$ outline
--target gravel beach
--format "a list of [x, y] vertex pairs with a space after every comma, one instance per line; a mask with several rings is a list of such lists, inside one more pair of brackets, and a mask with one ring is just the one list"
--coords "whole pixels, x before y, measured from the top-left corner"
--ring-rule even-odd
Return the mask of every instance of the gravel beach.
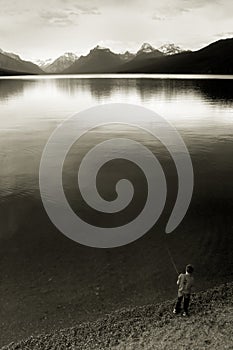
[[6, 346], [2, 347], [2, 350], [29, 349], [43, 350], [48, 349], [52, 350], [59, 349], [83, 349], [81, 350], [104, 349], [126, 350], [135, 349], [177, 349], [179, 344], [179, 349], [233, 349], [233, 337], [232, 333], [233, 319], [233, 283], [226, 283], [206, 291], [200, 292], [193, 297], [189, 317], [175, 316], [171, 313], [174, 304], [174, 300], [170, 300], [160, 304], [123, 309], [114, 312], [94, 322], [86, 322], [70, 328], [59, 330], [49, 334], [42, 334], [38, 336], [32, 337], [18, 343], [12, 343]]

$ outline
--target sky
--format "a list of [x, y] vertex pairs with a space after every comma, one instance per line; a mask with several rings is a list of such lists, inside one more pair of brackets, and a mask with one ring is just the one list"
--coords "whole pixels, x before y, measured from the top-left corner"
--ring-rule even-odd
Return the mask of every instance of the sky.
[[0, 48], [6, 51], [19, 54], [22, 58], [32, 60], [52, 58], [54, 59], [66, 52], [74, 52], [79, 55], [88, 53], [90, 49], [98, 44], [109, 48], [116, 52], [122, 52], [126, 50], [136, 52], [143, 43], [147, 42], [157, 48], [164, 44], [174, 43], [185, 49], [198, 49], [221, 38], [233, 37], [232, 15], [233, 11], [233, 0], [227, 0], [95, 0], [0, 0]]

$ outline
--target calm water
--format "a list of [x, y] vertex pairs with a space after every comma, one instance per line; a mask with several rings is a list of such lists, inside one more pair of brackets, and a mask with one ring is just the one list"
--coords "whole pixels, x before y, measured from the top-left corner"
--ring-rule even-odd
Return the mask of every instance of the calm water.
[[[232, 279], [233, 254], [232, 256], [233, 163], [233, 77], [191, 76], [174, 77], [164, 76], [88, 76], [32, 77], [0, 78], [0, 215], [0, 269], [1, 273], [0, 302], [1, 345], [38, 333], [71, 326], [83, 320], [93, 319], [122, 306], [145, 304], [176, 297], [176, 275], [165, 245], [168, 244], [179, 272], [188, 261], [194, 263], [198, 290]], [[44, 147], [53, 130], [66, 118], [77, 112], [93, 106], [110, 102], [123, 102], [141, 105], [152, 109], [169, 120], [181, 134], [189, 150], [193, 164], [195, 180], [192, 202], [183, 221], [171, 235], [164, 235], [164, 228], [174, 204], [177, 192], [177, 176], [173, 162], [165, 148], [144, 131], [120, 125], [98, 128], [82, 137], [79, 144], [72, 147], [64, 164], [64, 186], [67, 197], [72, 207], [79, 215], [92, 224], [109, 227], [118, 226], [132, 220], [141, 211], [146, 199], [146, 185], [144, 175], [132, 164], [122, 160], [108, 163], [97, 178], [98, 189], [103, 197], [110, 200], [114, 198], [114, 186], [121, 177], [129, 179], [134, 184], [135, 194], [131, 204], [118, 214], [103, 214], [94, 212], [81, 199], [77, 186], [77, 171], [82, 156], [97, 143], [112, 137], [127, 136], [145, 144], [159, 159], [166, 175], [168, 194], [166, 205], [161, 218], [148, 234], [132, 244], [115, 249], [93, 249], [76, 244], [64, 236], [53, 226], [44, 210], [40, 197], [38, 181], [40, 159]]]
[[[178, 130], [182, 135], [189, 149], [200, 184], [197, 195], [212, 194], [220, 198], [230, 197], [232, 193], [232, 184], [230, 174], [233, 174], [233, 136], [233, 82], [232, 77], [201, 77], [183, 76], [177, 80], [168, 76], [146, 77], [124, 76], [120, 77], [102, 76], [98, 78], [94, 76], [60, 76], [50, 77], [32, 77], [4, 78], [0, 79], [0, 102], [1, 106], [0, 129], [0, 159], [1, 163], [0, 174], [0, 198], [2, 209], [1, 236], [6, 236], [17, 231], [18, 209], [15, 214], [11, 206], [7, 205], [9, 199], [13, 204], [15, 199], [32, 197], [40, 200], [38, 189], [38, 172], [40, 159], [43, 148], [48, 138], [57, 125], [74, 113], [95, 105], [113, 102], [122, 102], [138, 104], [152, 109], [169, 120]], [[99, 130], [82, 140], [83, 152], [91, 147], [96, 143], [111, 136], [130, 136], [155, 149], [154, 142], [149, 136], [142, 132], [121, 127], [112, 127]], [[74, 174], [73, 165], [80, 155], [73, 151], [67, 163], [67, 189], [74, 198], [74, 181], [71, 181]], [[28, 215], [25, 202], [25, 210], [20, 212], [20, 220]], [[158, 148], [160, 157], [166, 159], [166, 153], [163, 149]], [[110, 175], [107, 170], [106, 179]]]

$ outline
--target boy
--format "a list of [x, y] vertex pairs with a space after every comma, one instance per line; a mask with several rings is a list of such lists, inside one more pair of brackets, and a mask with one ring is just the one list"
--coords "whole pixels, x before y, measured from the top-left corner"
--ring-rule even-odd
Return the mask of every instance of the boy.
[[183, 316], [187, 316], [188, 314], [188, 310], [190, 299], [191, 294], [193, 290], [194, 284], [194, 278], [192, 274], [193, 274], [194, 269], [192, 265], [188, 264], [186, 267], [186, 273], [184, 274], [180, 274], [178, 277], [177, 283], [178, 287], [178, 297], [176, 305], [173, 311], [174, 315], [180, 313], [182, 300], [184, 299], [183, 304]]

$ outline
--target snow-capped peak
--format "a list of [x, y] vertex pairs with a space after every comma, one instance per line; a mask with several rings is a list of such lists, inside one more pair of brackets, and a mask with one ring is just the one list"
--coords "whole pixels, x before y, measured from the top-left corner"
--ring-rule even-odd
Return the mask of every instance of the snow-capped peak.
[[47, 58], [49, 59], [43, 59], [45, 60], [41, 59], [34, 60], [34, 62], [40, 67], [46, 67], [52, 63], [53, 61], [53, 59], [51, 58]]
[[178, 46], [172, 43], [170, 44], [165, 44], [160, 47], [159, 50], [165, 54], [166, 55], [171, 55], [180, 53], [184, 51], [183, 49], [182, 49]]
[[66, 54], [65, 52], [63, 56], [71, 60], [73, 60], [71, 59], [75, 60], [79, 57], [77, 55], [71, 52], [66, 52]]
[[4, 55], [17, 60], [20, 61], [21, 61], [21, 59], [19, 55], [9, 52], [5, 52], [4, 50], [0, 49], [0, 53], [4, 54]]
[[98, 45], [96, 47], [95, 46], [93, 50], [110, 50], [108, 48]]
[[141, 47], [138, 51], [139, 54], [139, 52], [142, 53], [140, 52], [146, 53], [150, 53], [154, 51], [155, 50], [153, 46], [148, 43], [143, 43]]

